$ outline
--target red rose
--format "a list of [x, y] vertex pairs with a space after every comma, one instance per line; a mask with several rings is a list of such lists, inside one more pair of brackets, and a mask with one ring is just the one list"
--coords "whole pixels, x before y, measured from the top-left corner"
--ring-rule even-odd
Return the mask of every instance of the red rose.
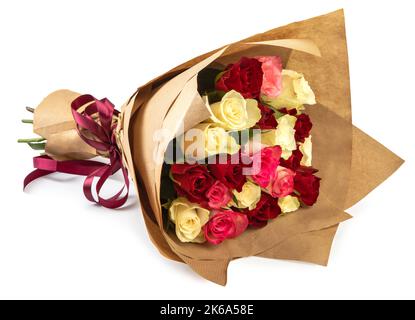
[[237, 91], [245, 97], [243, 98], [259, 98], [263, 79], [262, 63], [257, 60], [258, 59], [242, 57], [237, 63], [229, 65], [216, 84], [216, 90], [227, 92], [233, 90]]
[[303, 155], [300, 150], [296, 149], [298, 150], [293, 151], [292, 155], [291, 156], [288, 160], [285, 160], [281, 158], [280, 163], [280, 165], [284, 167], [292, 170], [295, 171], [300, 167], [300, 165]]
[[281, 108], [283, 109], [278, 109], [278, 111], [284, 114], [293, 115], [291, 116], [296, 116], [297, 114], [297, 109], [293, 108], [294, 109]]
[[206, 240], [210, 243], [217, 245], [221, 243], [225, 240], [237, 237], [241, 234], [247, 229], [248, 225], [248, 219], [246, 215], [229, 210], [217, 210], [212, 212], [212, 216], [208, 223], [203, 227], [203, 230]]
[[276, 128], [278, 124], [276, 119], [274, 116], [274, 111], [270, 108], [259, 103], [258, 106], [261, 111], [262, 116], [257, 125], [261, 130], [265, 130], [274, 129]]
[[300, 114], [302, 115], [297, 116], [297, 120], [295, 126], [295, 130], [296, 130], [295, 134], [295, 138], [297, 142], [299, 142], [304, 143], [305, 139], [310, 136], [310, 132], [312, 128], [312, 124], [309, 116], [305, 114]]
[[204, 166], [197, 164], [192, 165], [186, 164], [173, 164], [171, 167], [171, 173], [175, 183], [175, 188], [179, 196], [183, 196], [193, 203], [197, 203], [201, 205], [206, 207], [208, 200], [206, 196], [207, 192], [211, 187], [213, 185], [214, 181], [213, 177], [209, 174], [208, 169]]
[[238, 192], [242, 192], [242, 188], [246, 181], [246, 176], [243, 175], [243, 171], [244, 165], [240, 163], [235, 164], [231, 163], [232, 156], [227, 156], [227, 163], [223, 164], [219, 164], [219, 157], [216, 158], [216, 164], [209, 164], [208, 168], [211, 173], [216, 179], [220, 181], [230, 189], [232, 190], [236, 189]]
[[247, 214], [249, 221], [249, 225], [255, 228], [261, 228], [267, 225], [268, 221], [277, 218], [281, 214], [281, 210], [278, 204], [278, 200], [269, 195], [265, 193], [262, 193], [261, 198], [257, 205], [255, 209], [247, 212]]
[[313, 175], [318, 171], [312, 168], [300, 167], [296, 172], [294, 179], [294, 187], [295, 191], [299, 194], [299, 197], [304, 204], [308, 206], [311, 206], [315, 204], [318, 198], [319, 194], [320, 183], [321, 179]]

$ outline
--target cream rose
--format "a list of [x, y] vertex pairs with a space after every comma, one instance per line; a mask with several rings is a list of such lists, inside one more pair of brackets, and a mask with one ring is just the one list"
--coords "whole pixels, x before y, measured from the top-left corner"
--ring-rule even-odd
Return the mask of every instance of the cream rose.
[[303, 155], [301, 162], [301, 165], [307, 167], [311, 167], [312, 165], [312, 138], [310, 135], [309, 137], [305, 139], [304, 143], [300, 145], [299, 149]]
[[315, 95], [309, 84], [305, 79], [303, 75], [294, 71], [290, 70], [283, 70], [282, 73], [283, 80], [282, 81], [282, 91], [280, 95], [276, 98], [270, 98], [262, 95], [262, 100], [267, 104], [271, 105], [275, 108], [300, 108], [304, 105], [312, 105], [316, 104]]
[[282, 213], [288, 213], [293, 212], [298, 210], [300, 206], [300, 203], [297, 197], [289, 195], [283, 198], [278, 199], [278, 203], [281, 209]]
[[240, 150], [240, 146], [237, 142], [234, 137], [233, 137], [221, 127], [219, 127], [215, 124], [202, 123], [193, 128], [186, 133], [184, 139], [184, 153], [186, 157], [198, 160], [218, 154], [230, 154], [232, 155], [236, 153]]
[[250, 210], [256, 209], [255, 208], [261, 197], [261, 188], [257, 185], [252, 182], [248, 181], [244, 185], [241, 192], [237, 192], [235, 189], [233, 192], [234, 196], [237, 201], [238, 202], [234, 204], [237, 208], [243, 209], [247, 208]]
[[258, 106], [258, 102], [253, 99], [244, 99], [242, 95], [233, 90], [224, 95], [221, 101], [213, 104], [209, 106], [212, 114], [211, 121], [226, 130], [233, 131], [239, 131], [253, 127], [261, 118], [261, 112]]
[[261, 143], [270, 146], [280, 146], [282, 149], [282, 158], [287, 159], [291, 156], [292, 152], [297, 149], [295, 137], [295, 129], [294, 129], [297, 118], [293, 116], [289, 115], [285, 115], [277, 119], [278, 125], [277, 129], [267, 131], [261, 135]]
[[181, 197], [173, 201], [169, 209], [169, 217], [172, 222], [175, 223], [176, 228], [176, 232], [178, 239], [182, 242], [188, 242], [201, 243], [206, 242], [202, 231], [202, 228], [209, 220], [210, 211], [200, 207], [196, 204], [191, 203], [186, 199]]

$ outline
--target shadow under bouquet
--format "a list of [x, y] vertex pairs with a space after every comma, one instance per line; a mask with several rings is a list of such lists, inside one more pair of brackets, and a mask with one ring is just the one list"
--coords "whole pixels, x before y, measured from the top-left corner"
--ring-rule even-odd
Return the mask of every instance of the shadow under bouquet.
[[[275, 259], [295, 260], [327, 265], [332, 243], [340, 223], [352, 218], [345, 211], [363, 198], [399, 168], [404, 161], [352, 124], [348, 60], [343, 10], [329, 14], [268, 31], [218, 49], [193, 59], [140, 87], [117, 112], [109, 100], [64, 90], [52, 93], [34, 110], [33, 131], [41, 137], [25, 141], [34, 149], [44, 149], [44, 154], [34, 158], [35, 170], [25, 178], [25, 186], [43, 176], [56, 172], [86, 176], [83, 189], [86, 199], [108, 208], [118, 208], [126, 203], [131, 179], [139, 196], [142, 213], [150, 238], [162, 255], [172, 260], [185, 263], [204, 278], [222, 285], [226, 285], [228, 265], [232, 260], [252, 256]], [[101, 195], [102, 188], [116, 171], [122, 173], [124, 187], [108, 199]], [[107, 158], [106, 162], [96, 161], [95, 157]]]

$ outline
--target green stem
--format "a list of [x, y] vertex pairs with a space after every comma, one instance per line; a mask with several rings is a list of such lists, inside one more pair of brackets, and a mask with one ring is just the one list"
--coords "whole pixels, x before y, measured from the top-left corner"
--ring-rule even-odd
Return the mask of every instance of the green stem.
[[24, 119], [23, 118], [22, 123], [29, 124], [33, 124], [33, 120], [28, 119]]
[[28, 143], [29, 146], [34, 150], [40, 151], [44, 151], [46, 147], [46, 142], [41, 142], [43, 143]]
[[43, 138], [32, 138], [30, 139], [18, 139], [18, 143], [37, 143], [45, 141], [45, 139]]

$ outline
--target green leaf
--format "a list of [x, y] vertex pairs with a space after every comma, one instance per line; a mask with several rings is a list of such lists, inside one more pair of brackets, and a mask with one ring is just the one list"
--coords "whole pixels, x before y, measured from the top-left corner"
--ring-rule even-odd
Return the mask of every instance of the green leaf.
[[206, 93], [206, 95], [208, 99], [209, 104], [214, 104], [212, 103], [220, 102], [221, 101], [223, 97], [226, 93], [222, 91], [218, 91], [214, 90], [215, 91], [210, 91]]
[[168, 219], [168, 216], [167, 219], [166, 226], [166, 230], [167, 234], [170, 230], [174, 230], [174, 223]]
[[172, 174], [170, 170], [169, 172], [169, 178], [171, 182], [172, 180], [172, 182], [177, 184], [180, 185], [180, 183], [174, 179], [173, 175]]
[[274, 110], [274, 115], [276, 119], [278, 119], [284, 116], [285, 114], [277, 110]]
[[163, 208], [167, 210], [170, 208], [172, 202], [173, 201], [169, 199], [168, 201], [163, 204], [162, 205]]
[[274, 117], [277, 119], [278, 119], [285, 115], [285, 114], [281, 112], [277, 109], [274, 107], [270, 105], [265, 103], [262, 100], [262, 104], [267, 107], [271, 109], [274, 113]]
[[204, 93], [212, 91], [216, 90], [215, 89], [215, 85], [217, 76], [222, 72], [221, 70], [212, 68], [204, 68], [198, 75], [198, 89], [199, 93]]
[[236, 204], [238, 204], [238, 201], [235, 195], [233, 194], [232, 193], [233, 202]]
[[163, 167], [162, 173], [161, 184], [160, 196], [161, 200], [164, 200], [164, 202], [168, 202], [171, 199], [175, 199], [177, 196], [174, 186], [173, 180], [172, 179], [170, 170], [170, 166], [165, 164]]
[[216, 84], [219, 80], [227, 71], [225, 71], [227, 70], [223, 71], [217, 74], [217, 76], [215, 78], [214, 83]]
[[163, 220], [163, 225], [166, 231], [167, 232], [168, 232], [175, 229], [174, 223], [170, 220], [168, 212], [168, 208], [167, 210], [165, 207], [162, 208], [163, 212], [162, 218]]

